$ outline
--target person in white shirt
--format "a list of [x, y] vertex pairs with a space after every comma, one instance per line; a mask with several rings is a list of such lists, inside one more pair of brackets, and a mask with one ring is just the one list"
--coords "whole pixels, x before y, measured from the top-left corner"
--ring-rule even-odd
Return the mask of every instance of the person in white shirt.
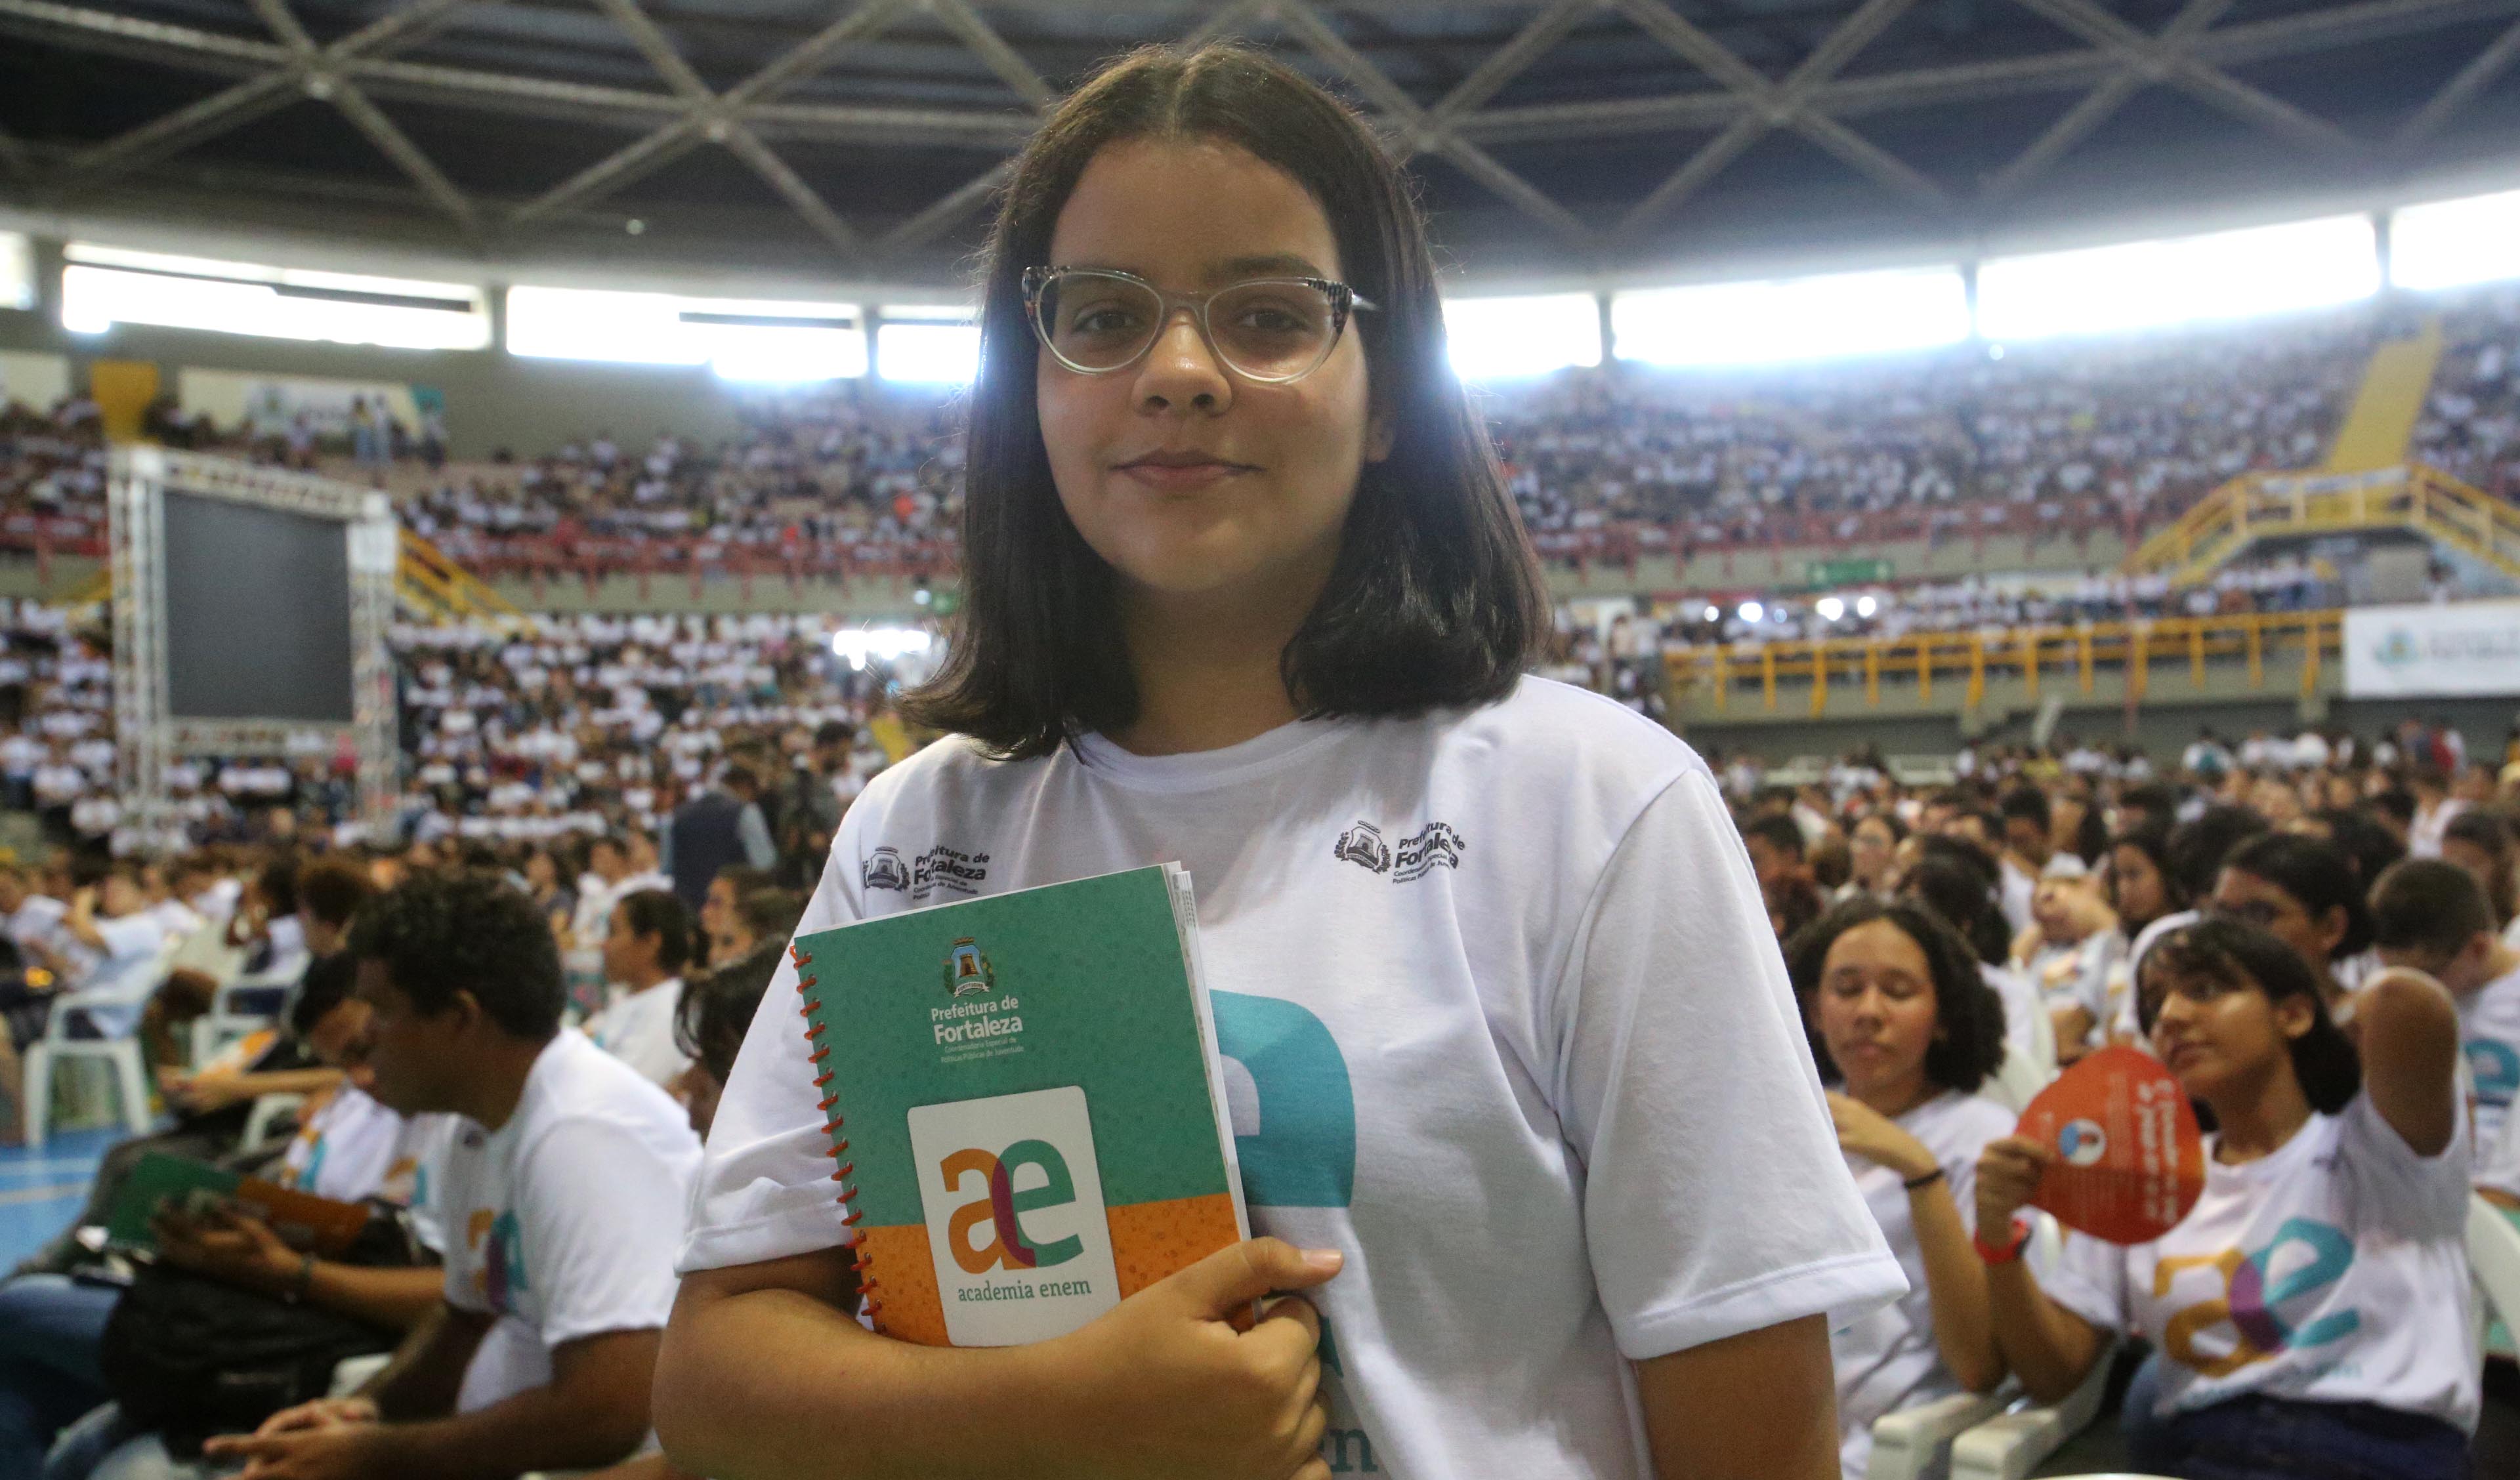
[[1969, 948], [1936, 916], [1916, 905], [1867, 898], [1838, 907], [1788, 943], [1789, 966], [1811, 1027], [1833, 1117], [1858, 1187], [1909, 1278], [1910, 1294], [1831, 1333], [1844, 1480], [1863, 1480], [1871, 1455], [1871, 1423], [1888, 1413], [1961, 1391], [1991, 1391], [2004, 1374], [1989, 1320], [1985, 1268], [1971, 1247], [1974, 1170], [1985, 1144], [2011, 1133], [2014, 1113], [1975, 1094], [2002, 1061], [2003, 1032]]
[[2448, 773], [2436, 765], [2420, 764], [2411, 769], [2408, 784], [2417, 803], [2407, 840], [2408, 855], [2419, 858], [2440, 857], [2449, 823], [2469, 808], [2466, 801], [2451, 794]]
[[[1403, 179], [1360, 120], [1302, 77], [1251, 52], [1136, 53], [1070, 96], [1014, 167], [979, 317], [990, 347], [969, 396], [964, 552], [970, 593], [940, 675], [908, 707], [916, 722], [956, 734], [878, 776], [848, 811], [802, 930], [1175, 858], [1196, 880], [1202, 955], [1228, 1077], [1254, 1238], [1188, 1267], [1061, 1338], [1002, 1350], [922, 1349], [869, 1334], [846, 1312], [851, 1255], [788, 967], [766, 996], [712, 1125], [656, 1394], [668, 1457], [694, 1473], [779, 1473], [839, 1446], [868, 1472], [1178, 1474], [1273, 1480], [1332, 1470], [1583, 1477], [1730, 1473], [1819, 1480], [1837, 1472], [1826, 1331], [1906, 1288], [1844, 1166], [1748, 863], [1710, 771], [1668, 732], [1607, 698], [1521, 675], [1549, 617], [1510, 500], [1442, 352], [1434, 268]], [[1224, 1319], [1268, 1291], [1292, 1293], [1241, 1333]], [[946, 848], [954, 871], [899, 867]]]
[[2053, 1403], [2105, 1357], [2110, 1332], [2144, 1335], [2162, 1354], [2152, 1420], [2131, 1434], [2131, 1468], [2232, 1480], [2291, 1480], [2308, 1473], [2347, 1480], [2451, 1480], [2468, 1475], [2467, 1449], [2480, 1410], [2478, 1364], [2466, 1336], [2469, 1277], [2464, 1242], [2472, 1141], [2456, 1085], [2457, 1015], [2444, 988], [2418, 973], [2386, 969], [2357, 997], [2359, 1051], [2327, 1015], [2318, 982], [2291, 946], [2257, 926], [2219, 918], [2172, 931], [2141, 964], [2138, 996], [2150, 1043], [2183, 1089], [2213, 1111], [2203, 1194], [2177, 1226], [2155, 1241], [2124, 1247], [2071, 1233], [2057, 1269], [2034, 1276], [2018, 1259], [2027, 1231], [2015, 1221], [2056, 1155], [2044, 1142], [2014, 1136], [1990, 1144], [1979, 1164], [1977, 1213], [2000, 1348], [2032, 1396]]
[[2466, 871], [2443, 859], [2409, 859], [2383, 873], [2371, 899], [2375, 949], [2383, 964], [2422, 971], [2450, 990], [2458, 1013], [2462, 1050], [2472, 1083], [2477, 1145], [2495, 1147], [2520, 1090], [2520, 953], [2500, 939], [2483, 889]]
[[367, 1056], [375, 1099], [404, 1115], [451, 1112], [464, 1118], [431, 1177], [428, 1197], [447, 1241], [442, 1301], [362, 1394], [285, 1410], [252, 1434], [211, 1439], [204, 1453], [307, 1480], [350, 1480], [384, 1473], [495, 1474], [594, 1468], [625, 1458], [645, 1444], [655, 1346], [675, 1294], [671, 1253], [699, 1148], [681, 1108], [661, 1091], [560, 1022], [564, 998], [556, 943], [528, 897], [498, 877], [473, 874], [419, 876], [367, 906], [352, 930], [358, 996], [371, 1006]]
[[2469, 809], [2452, 818], [2444, 830], [2440, 857], [2470, 872], [2484, 887], [2499, 931], [2507, 943], [2520, 948], [2520, 840], [2504, 818], [2492, 810]]
[[614, 908], [603, 948], [606, 978], [613, 999], [583, 1025], [587, 1037], [659, 1086], [669, 1086], [689, 1065], [689, 1057], [675, 1045], [674, 1024], [684, 986], [681, 974], [692, 959], [692, 923], [678, 897], [661, 890], [643, 890], [625, 896]]

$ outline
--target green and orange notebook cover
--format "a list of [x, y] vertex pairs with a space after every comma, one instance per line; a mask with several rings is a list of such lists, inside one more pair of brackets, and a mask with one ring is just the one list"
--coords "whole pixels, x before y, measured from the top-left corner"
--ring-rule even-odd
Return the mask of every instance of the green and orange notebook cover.
[[1188, 873], [1166, 864], [897, 915], [798, 937], [793, 945], [806, 1028], [871, 1322], [885, 1334], [929, 1345], [1009, 1346], [1062, 1335], [1160, 1278], [1248, 1235], [1212, 1021], [1198, 972], [1194, 911]]

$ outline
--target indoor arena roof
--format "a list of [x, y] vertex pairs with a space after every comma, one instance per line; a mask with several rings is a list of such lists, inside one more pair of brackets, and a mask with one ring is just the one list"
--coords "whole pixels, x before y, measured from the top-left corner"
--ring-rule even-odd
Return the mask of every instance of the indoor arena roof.
[[1932, 250], [2066, 223], [2383, 196], [2426, 177], [2520, 170], [2520, 0], [1562, 0], [1548, 5], [1288, 0], [1228, 5], [923, 0], [0, 0], [0, 202], [77, 219], [115, 218], [323, 235], [496, 261], [572, 262], [662, 272], [735, 270], [843, 280], [942, 283], [960, 278], [1013, 149], [1042, 112], [1108, 56], [1141, 42], [1234, 35], [1269, 49], [1358, 102], [1412, 163], [1449, 260], [1473, 279], [1607, 279], [1859, 251]]

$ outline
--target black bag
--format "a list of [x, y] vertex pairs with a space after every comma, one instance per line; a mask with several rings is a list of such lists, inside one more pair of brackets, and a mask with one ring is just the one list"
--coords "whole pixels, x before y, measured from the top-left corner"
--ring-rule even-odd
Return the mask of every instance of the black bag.
[[[186, 1459], [197, 1458], [206, 1437], [250, 1431], [276, 1412], [328, 1394], [335, 1367], [344, 1359], [392, 1351], [400, 1333], [308, 1304], [293, 1304], [158, 1262], [138, 1265], [131, 1285], [116, 1304], [103, 1333], [99, 1363], [108, 1388], [127, 1422], [160, 1435], [170, 1455]], [[376, 1214], [342, 1262], [384, 1267], [414, 1264], [410, 1236], [390, 1208], [372, 1204]]]

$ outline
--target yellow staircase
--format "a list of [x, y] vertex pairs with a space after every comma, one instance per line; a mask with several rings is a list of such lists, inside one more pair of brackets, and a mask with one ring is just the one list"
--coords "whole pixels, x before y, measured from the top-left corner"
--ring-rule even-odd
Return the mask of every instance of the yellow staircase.
[[[490, 586], [470, 573], [427, 539], [405, 530], [401, 532], [401, 549], [397, 581], [397, 600], [404, 608], [430, 621], [450, 621], [474, 617], [518, 615], [520, 610]], [[112, 592], [111, 566], [100, 566], [65, 599], [69, 605], [108, 601]]]
[[2182, 587], [2202, 581], [2260, 538], [2387, 530], [2410, 530], [2476, 558], [2520, 580], [2520, 509], [2407, 456], [2444, 348], [2437, 319], [2416, 337], [2384, 342], [2371, 355], [2356, 398], [2319, 471], [2296, 473], [2251, 472], [2228, 481], [2142, 543], [2126, 562], [2130, 573], [2164, 572]]
[[398, 578], [398, 597], [404, 606], [433, 620], [458, 620], [474, 617], [519, 615], [519, 609], [486, 583], [472, 574], [428, 540], [406, 529], [402, 530]]
[[2409, 530], [2475, 557], [2520, 581], [2520, 508], [2477, 489], [2437, 469], [2416, 463], [2353, 474], [2247, 474], [2225, 483], [2175, 521], [2146, 540], [2127, 561], [2130, 572], [2163, 571], [2179, 586], [2202, 581], [2260, 538], [2393, 530]]
[[2355, 401], [2337, 433], [2321, 471], [2331, 475], [2370, 473], [2406, 465], [2414, 427], [2422, 412], [2444, 347], [2439, 320], [2432, 320], [2418, 337], [2385, 342], [2371, 355]]

